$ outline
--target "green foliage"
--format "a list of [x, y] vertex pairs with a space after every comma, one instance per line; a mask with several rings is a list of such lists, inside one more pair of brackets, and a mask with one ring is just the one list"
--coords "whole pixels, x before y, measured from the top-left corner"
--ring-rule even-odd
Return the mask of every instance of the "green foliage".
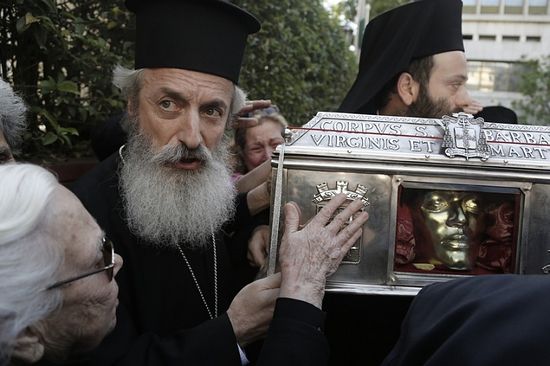
[[409, 0], [372, 0], [370, 1], [371, 5], [371, 9], [370, 16], [371, 19], [384, 12], [391, 9], [396, 7], [407, 3], [411, 1]]
[[353, 22], [357, 14], [357, 8], [358, 0], [343, 0], [332, 6], [331, 12], [337, 16], [343, 15], [345, 19], [349, 20]]
[[262, 30], [257, 34], [250, 37], [241, 74], [240, 84], [247, 91], [251, 99], [268, 98], [278, 105], [291, 125], [301, 125], [307, 122], [319, 111], [336, 110], [356, 76], [356, 61], [354, 55], [348, 48], [343, 31], [336, 19], [331, 18], [318, 0], [285, 0], [271, 1], [249, 0], [236, 0], [235, 3], [256, 15], [262, 23]]
[[7, 2], [0, 2], [0, 60], [3, 78], [12, 82], [15, 88], [28, 104], [30, 128], [25, 143], [24, 150], [28, 156], [50, 159], [59, 155], [79, 156], [88, 153], [88, 142], [91, 129], [112, 114], [119, 112], [124, 107], [116, 89], [111, 86], [111, 72], [115, 63], [131, 65], [133, 56], [132, 43], [126, 40], [133, 39], [130, 16], [123, 6], [123, 1], [97, 0], [92, 1], [80, 0], [65, 1], [55, 0], [12, 0]]
[[[356, 19], [359, 0], [339, 0], [341, 1], [332, 6], [331, 13], [336, 17], [341, 17], [355, 23], [359, 20]], [[382, 13], [399, 6], [410, 2], [410, 0], [366, 0], [366, 4], [370, 5], [369, 19], [367, 21], [376, 17]], [[359, 37], [358, 45], [361, 45], [365, 29], [367, 22], [362, 18], [357, 25], [358, 29], [354, 37]]]
[[[366, 3], [370, 4], [371, 6], [369, 17], [371, 19], [386, 11], [407, 3], [411, 0], [366, 0]], [[347, 20], [354, 21], [357, 13], [358, 0], [341, 0], [340, 2], [333, 6], [332, 12], [338, 15], [344, 15]]]
[[550, 125], [550, 54], [537, 60], [526, 60], [526, 70], [521, 76], [519, 91], [523, 94], [524, 99], [513, 102], [513, 106], [518, 114], [520, 121], [525, 121], [530, 124], [543, 125]]

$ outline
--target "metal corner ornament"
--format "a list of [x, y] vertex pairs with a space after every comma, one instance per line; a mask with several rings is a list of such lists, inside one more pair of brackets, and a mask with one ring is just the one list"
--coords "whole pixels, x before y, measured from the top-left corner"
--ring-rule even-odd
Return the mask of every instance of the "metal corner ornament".
[[443, 116], [444, 128], [445, 128], [442, 146], [446, 155], [451, 158], [458, 156], [462, 156], [467, 159], [477, 157], [485, 162], [490, 156], [489, 145], [488, 147], [485, 135], [483, 130], [484, 120], [478, 117], [474, 119], [471, 114], [461, 112], [459, 113], [454, 113], [452, 117], [447, 116]]

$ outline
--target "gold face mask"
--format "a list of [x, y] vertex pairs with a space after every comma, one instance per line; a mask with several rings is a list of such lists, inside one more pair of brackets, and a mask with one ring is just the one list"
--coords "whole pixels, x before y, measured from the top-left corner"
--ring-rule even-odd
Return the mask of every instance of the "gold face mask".
[[420, 209], [424, 218], [424, 222], [430, 234], [435, 256], [434, 260], [453, 270], [471, 270], [475, 263], [472, 253], [472, 243], [477, 224], [480, 209], [478, 195], [468, 192], [438, 191], [426, 192], [423, 198]]

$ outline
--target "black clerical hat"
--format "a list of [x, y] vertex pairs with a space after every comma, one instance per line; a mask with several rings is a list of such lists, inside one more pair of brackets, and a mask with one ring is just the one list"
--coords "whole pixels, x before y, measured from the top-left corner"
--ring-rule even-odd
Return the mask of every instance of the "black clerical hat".
[[135, 68], [178, 68], [198, 71], [223, 77], [237, 83], [244, 51], [248, 34], [257, 32], [260, 28], [260, 23], [253, 15], [225, 0], [126, 0], [126, 7], [136, 14], [136, 41]]
[[500, 106], [487, 106], [489, 107], [484, 107], [482, 111], [473, 116], [476, 117], [480, 117], [484, 119], [484, 121], [489, 122], [501, 123], [512, 124], [517, 124], [517, 114], [512, 110], [506, 107]]
[[362, 44], [359, 72], [354, 84], [350, 90], [339, 108], [340, 112], [375, 114], [376, 110], [374, 103], [374, 98], [383, 87], [396, 75], [406, 70], [412, 60], [445, 52], [459, 50], [464, 51], [462, 35], [462, 0], [421, 0], [401, 6], [384, 13], [370, 21], [366, 27]]

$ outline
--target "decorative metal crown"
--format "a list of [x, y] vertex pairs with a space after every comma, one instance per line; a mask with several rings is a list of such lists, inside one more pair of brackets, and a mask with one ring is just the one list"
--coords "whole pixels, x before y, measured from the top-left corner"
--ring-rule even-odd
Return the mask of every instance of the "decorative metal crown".
[[313, 202], [318, 205], [324, 201], [330, 201], [332, 198], [341, 193], [345, 193], [348, 200], [361, 200], [365, 208], [370, 205], [369, 198], [365, 196], [368, 192], [368, 188], [360, 184], [358, 184], [355, 190], [348, 190], [349, 183], [346, 181], [336, 181], [336, 189], [329, 189], [328, 185], [326, 182], [316, 185], [318, 193], [314, 195]]

